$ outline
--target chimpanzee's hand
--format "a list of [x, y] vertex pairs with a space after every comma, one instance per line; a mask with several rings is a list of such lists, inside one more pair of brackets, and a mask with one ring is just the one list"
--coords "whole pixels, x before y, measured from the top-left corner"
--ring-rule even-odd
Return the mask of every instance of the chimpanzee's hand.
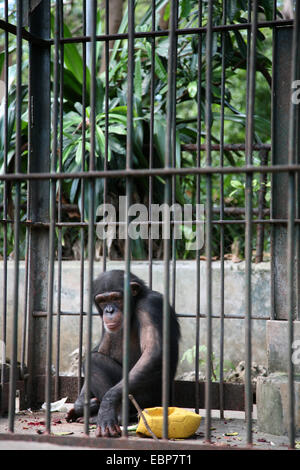
[[114, 407], [109, 401], [104, 399], [101, 405], [98, 413], [97, 420], [96, 437], [121, 437], [121, 430], [118, 421], [117, 415]]
[[73, 422], [77, 420], [78, 416], [76, 413], [75, 409], [73, 408], [71, 408], [68, 412], [66, 416], [66, 421], [69, 422]]

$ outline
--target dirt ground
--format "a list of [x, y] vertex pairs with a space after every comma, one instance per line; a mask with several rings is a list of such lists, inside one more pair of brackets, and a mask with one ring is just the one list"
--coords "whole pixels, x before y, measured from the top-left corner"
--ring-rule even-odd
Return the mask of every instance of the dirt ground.
[[[224, 419], [220, 419], [218, 411], [212, 410], [212, 417], [211, 441], [215, 446], [246, 447], [246, 429], [244, 416], [244, 412], [225, 412]], [[45, 411], [32, 412], [27, 410], [16, 413], [15, 424], [15, 434], [43, 434], [45, 430]], [[256, 411], [254, 408], [253, 419], [253, 447], [259, 449], [288, 450], [288, 436], [277, 436], [264, 433], [258, 431], [256, 421]], [[51, 416], [52, 418], [52, 427], [51, 431], [54, 436], [61, 436], [62, 440], [66, 436], [71, 436], [84, 437], [84, 428], [83, 424], [75, 423], [67, 423], [65, 417], [66, 413], [58, 412], [53, 412]], [[200, 443], [205, 443], [205, 410], [200, 410], [200, 415], [203, 417], [200, 425], [195, 435], [188, 440], [180, 440], [180, 442], [187, 442], [191, 440], [196, 440]], [[27, 447], [29, 443], [6, 441], [0, 441], [0, 449], [11, 448], [15, 449]], [[0, 433], [8, 433], [8, 425], [7, 418], [3, 417], [0, 420]], [[43, 447], [46, 444], [34, 443], [28, 447], [36, 449]], [[128, 437], [131, 439], [140, 439], [133, 430]], [[95, 426], [90, 425], [90, 435], [93, 436]], [[300, 448], [300, 438], [296, 446]], [[65, 449], [70, 448], [66, 446], [61, 447]], [[65, 405], [68, 407], [73, 405]]]

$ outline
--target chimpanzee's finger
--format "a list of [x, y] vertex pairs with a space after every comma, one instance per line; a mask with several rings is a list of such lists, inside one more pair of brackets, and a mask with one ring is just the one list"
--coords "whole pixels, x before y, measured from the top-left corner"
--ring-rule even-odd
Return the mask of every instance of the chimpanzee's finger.
[[121, 431], [119, 426], [117, 424], [115, 425], [109, 426], [109, 432], [111, 437], [119, 437], [121, 435]]

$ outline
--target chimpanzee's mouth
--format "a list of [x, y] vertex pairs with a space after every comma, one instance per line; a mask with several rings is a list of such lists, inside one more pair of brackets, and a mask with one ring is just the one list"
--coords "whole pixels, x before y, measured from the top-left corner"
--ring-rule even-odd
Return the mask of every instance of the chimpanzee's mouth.
[[110, 323], [106, 323], [107, 328], [111, 331], [115, 331], [115, 330], [119, 329], [120, 325], [120, 322], [112, 322]]

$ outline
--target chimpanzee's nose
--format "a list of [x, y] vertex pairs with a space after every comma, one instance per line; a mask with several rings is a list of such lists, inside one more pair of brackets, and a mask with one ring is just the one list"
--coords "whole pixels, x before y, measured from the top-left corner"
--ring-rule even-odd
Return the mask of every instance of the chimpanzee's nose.
[[106, 311], [108, 314], [112, 314], [114, 311], [114, 310], [113, 306], [109, 305], [106, 307]]

